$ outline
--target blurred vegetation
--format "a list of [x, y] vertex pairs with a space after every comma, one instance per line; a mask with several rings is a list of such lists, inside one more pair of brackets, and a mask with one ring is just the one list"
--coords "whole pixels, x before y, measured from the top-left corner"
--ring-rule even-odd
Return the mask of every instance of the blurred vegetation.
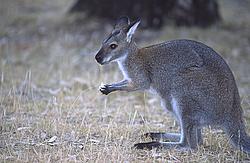
[[206, 27], [210, 25], [215, 23], [220, 20], [220, 16], [218, 4], [216, 0], [159, 0], [128, 0], [124, 1], [108, 0], [77, 0], [71, 8], [69, 12], [85, 12], [88, 16], [103, 19], [114, 21], [121, 16], [125, 15], [133, 19], [138, 19], [139, 17], [142, 21], [141, 25], [144, 27], [153, 28], [159, 28], [163, 26], [165, 22], [173, 21], [177, 25], [182, 26], [180, 25], [193, 26]]

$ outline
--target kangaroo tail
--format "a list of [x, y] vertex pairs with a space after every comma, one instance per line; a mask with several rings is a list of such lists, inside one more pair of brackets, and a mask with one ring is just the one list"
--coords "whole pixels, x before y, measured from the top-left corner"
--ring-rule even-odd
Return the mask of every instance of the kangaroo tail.
[[232, 114], [228, 114], [226, 117], [227, 120], [225, 121], [224, 125], [226, 134], [227, 134], [231, 141], [232, 145], [246, 153], [250, 154], [250, 137], [246, 132], [245, 125], [242, 117], [243, 111], [240, 104], [240, 98], [237, 88], [236, 91], [234, 95], [234, 99], [233, 106], [231, 112]]
[[236, 147], [237, 148], [238, 148], [244, 152], [248, 153], [249, 155], [250, 153], [250, 138], [247, 134], [245, 130], [245, 126], [243, 122], [239, 123], [238, 124], [238, 125], [235, 124], [231, 126], [228, 126], [226, 132], [227, 134], [230, 138], [232, 145]]

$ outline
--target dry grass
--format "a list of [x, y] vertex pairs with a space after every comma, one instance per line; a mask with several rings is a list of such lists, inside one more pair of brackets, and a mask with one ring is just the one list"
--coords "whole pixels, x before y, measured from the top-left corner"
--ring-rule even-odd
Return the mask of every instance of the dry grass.
[[[111, 28], [108, 24], [103, 27], [97, 21], [84, 19], [85, 23], [81, 26], [72, 23], [72, 16], [62, 20], [63, 14], [69, 2], [59, 1], [23, 0], [18, 2], [3, 1], [1, 7], [6, 11], [1, 14], [2, 20], [0, 34], [0, 158], [1, 162], [103, 162], [228, 162], [249, 161], [250, 157], [232, 148], [229, 144], [228, 140], [220, 130], [213, 130], [209, 128], [204, 130], [204, 145], [195, 152], [179, 152], [175, 150], [166, 150], [138, 151], [131, 148], [135, 142], [150, 141], [139, 136], [150, 131], [178, 131], [178, 127], [170, 115], [162, 110], [156, 97], [141, 92], [129, 93], [114, 93], [108, 96], [104, 96], [97, 90], [101, 82], [108, 83], [121, 79], [121, 75], [115, 64], [103, 67], [98, 66], [94, 60], [94, 53], [98, 48], [103, 37]], [[171, 26], [166, 26], [160, 31], [143, 31], [137, 35], [141, 45], [153, 43], [176, 38], [189, 38], [199, 40], [215, 48], [227, 61], [234, 72], [237, 80], [247, 121], [248, 133], [250, 129], [250, 45], [249, 3], [245, 2], [237, 3], [233, 1], [220, 1], [223, 6], [222, 10], [224, 19], [223, 23], [205, 30], [194, 28], [178, 28]]]

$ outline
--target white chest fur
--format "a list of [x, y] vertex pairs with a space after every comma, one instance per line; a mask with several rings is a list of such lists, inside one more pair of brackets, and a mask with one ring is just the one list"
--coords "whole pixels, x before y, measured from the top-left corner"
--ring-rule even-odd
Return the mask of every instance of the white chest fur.
[[150, 87], [148, 90], [148, 92], [154, 95], [158, 95], [157, 91], [151, 86]]
[[121, 71], [123, 75], [124, 79], [129, 80], [130, 78], [128, 74], [128, 72], [126, 68], [127, 67], [124, 67], [123, 61], [119, 61], [117, 62], [119, 67], [119, 68]]

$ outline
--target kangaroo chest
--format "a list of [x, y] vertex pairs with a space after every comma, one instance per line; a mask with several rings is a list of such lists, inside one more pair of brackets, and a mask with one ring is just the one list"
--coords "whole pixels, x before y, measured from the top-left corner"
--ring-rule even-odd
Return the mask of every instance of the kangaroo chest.
[[123, 75], [124, 79], [130, 80], [128, 79], [130, 79], [127, 68], [125, 67], [122, 61], [118, 61], [118, 64], [119, 68]]

